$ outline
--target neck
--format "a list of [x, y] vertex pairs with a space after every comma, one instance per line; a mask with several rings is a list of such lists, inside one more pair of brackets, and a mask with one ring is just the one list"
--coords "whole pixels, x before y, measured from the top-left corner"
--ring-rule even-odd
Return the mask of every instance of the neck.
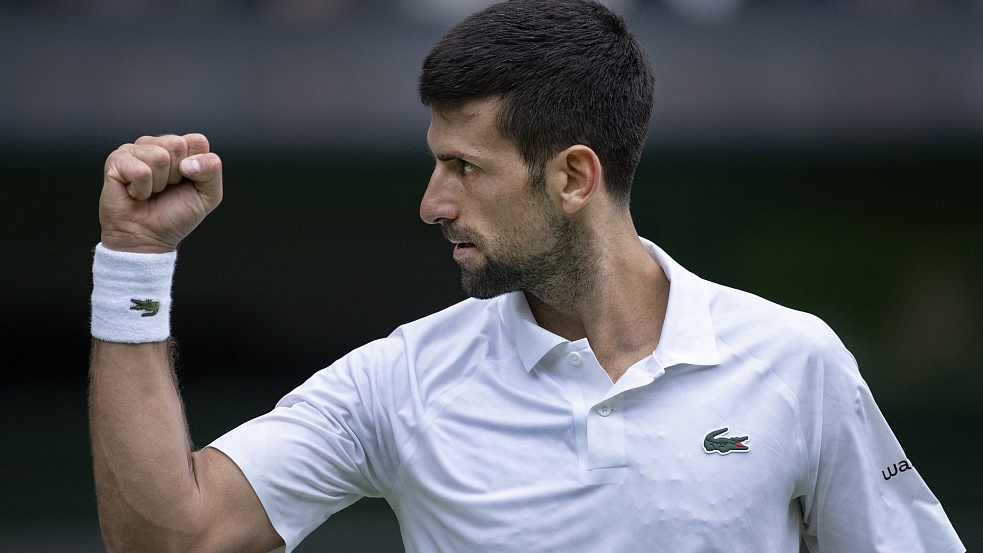
[[652, 354], [658, 344], [668, 302], [669, 282], [661, 268], [649, 255], [642, 245], [628, 216], [625, 226], [595, 235], [590, 248], [585, 249], [590, 258], [579, 260], [585, 273], [574, 277], [578, 282], [555, 283], [543, 290], [527, 290], [526, 296], [531, 310], [540, 326], [568, 340], [587, 338], [596, 357], [613, 382], [618, 380], [633, 364]]

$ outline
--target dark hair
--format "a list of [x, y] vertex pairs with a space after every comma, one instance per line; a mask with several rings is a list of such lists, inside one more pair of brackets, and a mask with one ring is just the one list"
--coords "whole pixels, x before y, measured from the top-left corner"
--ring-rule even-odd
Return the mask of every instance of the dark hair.
[[647, 133], [653, 100], [653, 73], [643, 48], [628, 31], [624, 20], [599, 3], [588, 0], [513, 0], [496, 4], [470, 16], [445, 33], [425, 59], [418, 89], [422, 103], [437, 108], [452, 107], [471, 100], [497, 95], [503, 98], [498, 124], [498, 132], [515, 143], [536, 182], [541, 182], [547, 162], [570, 145], [583, 144], [594, 150], [601, 163], [609, 192], [620, 205], [628, 206], [631, 184]]

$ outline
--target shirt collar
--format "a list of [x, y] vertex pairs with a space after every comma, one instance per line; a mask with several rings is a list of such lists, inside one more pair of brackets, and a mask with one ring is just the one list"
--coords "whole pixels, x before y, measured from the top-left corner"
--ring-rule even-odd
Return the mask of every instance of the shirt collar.
[[653, 355], [662, 368], [682, 364], [712, 366], [720, 364], [713, 324], [710, 311], [707, 283], [678, 264], [660, 248], [648, 240], [641, 238], [642, 243], [648, 253], [662, 268], [670, 282], [670, 291], [667, 310], [658, 346]]
[[[675, 262], [661, 248], [641, 237], [641, 242], [649, 254], [662, 268], [670, 282], [670, 291], [667, 311], [659, 343], [652, 356], [662, 369], [681, 364], [714, 366], [720, 363], [712, 321], [710, 316], [709, 301], [704, 281]], [[501, 313], [504, 325], [515, 341], [517, 353], [526, 370], [530, 371], [548, 353], [567, 340], [539, 326], [533, 316], [523, 291], [508, 293], [501, 304]]]
[[515, 341], [517, 353], [526, 370], [530, 371], [546, 354], [559, 345], [568, 342], [565, 339], [539, 326], [530, 309], [524, 293], [519, 291], [507, 294], [501, 305], [501, 309], [504, 325]]

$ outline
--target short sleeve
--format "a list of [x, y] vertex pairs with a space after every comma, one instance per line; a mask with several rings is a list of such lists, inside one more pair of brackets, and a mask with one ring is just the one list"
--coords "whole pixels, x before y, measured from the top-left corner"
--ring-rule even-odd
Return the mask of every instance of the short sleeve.
[[390, 449], [385, 443], [390, 433], [384, 425], [378, 425], [381, 395], [372, 374], [393, 369], [391, 356], [386, 355], [384, 344], [372, 343], [357, 350], [317, 373], [301, 386], [283, 398], [271, 412], [243, 424], [208, 445], [228, 455], [243, 472], [260, 499], [274, 527], [286, 543], [286, 553], [292, 551], [304, 538], [332, 515], [363, 497], [387, 496], [392, 473]]
[[843, 350], [842, 363], [826, 364], [820, 414], [822, 418], [815, 488], [803, 505], [805, 540], [811, 551], [844, 553], [865, 552], [887, 552], [961, 553], [965, 550], [938, 501], [918, 473], [915, 464], [908, 459], [873, 399], [851, 356]]

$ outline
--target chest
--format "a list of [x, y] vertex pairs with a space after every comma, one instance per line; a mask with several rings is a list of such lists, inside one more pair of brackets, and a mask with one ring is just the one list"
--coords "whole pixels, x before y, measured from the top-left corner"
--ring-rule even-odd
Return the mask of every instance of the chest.
[[753, 367], [731, 367], [735, 374], [722, 375], [698, 368], [671, 372], [650, 382], [611, 396], [599, 392], [589, 381], [559, 370], [528, 374], [491, 365], [428, 419], [426, 427], [403, 452], [393, 501], [406, 533], [423, 534], [421, 550], [516, 550], [519, 544], [535, 549], [544, 540], [568, 542], [556, 550], [582, 550], [585, 542], [594, 550], [621, 550], [642, 546], [652, 549], [667, 536], [677, 536], [668, 551], [698, 551], [723, 545], [717, 541], [743, 537], [751, 544], [787, 534], [797, 547], [796, 492], [803, 474], [800, 458], [801, 437], [794, 408], [777, 383]]

